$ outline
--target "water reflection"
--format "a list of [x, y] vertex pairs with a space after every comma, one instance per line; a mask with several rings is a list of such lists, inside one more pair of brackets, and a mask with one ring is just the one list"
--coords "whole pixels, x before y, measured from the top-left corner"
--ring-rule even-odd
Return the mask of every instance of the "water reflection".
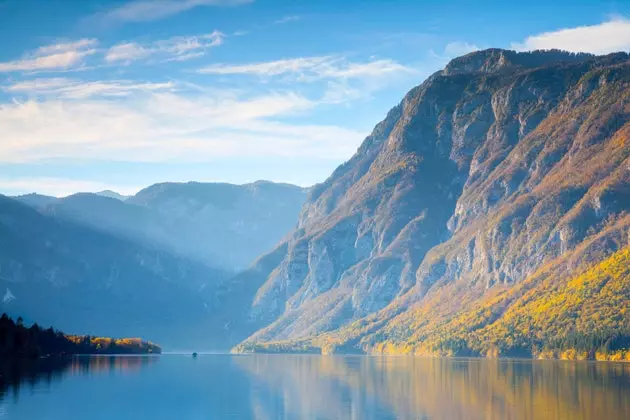
[[82, 357], [67, 359], [42, 359], [29, 364], [0, 364], [0, 418], [14, 420], [46, 418], [50, 420], [150, 418], [154, 420], [167, 419], [254, 419], [258, 420], [327, 419], [381, 420], [387, 419], [494, 420], [544, 420], [548, 419], [607, 420], [630, 419], [630, 364], [571, 362], [555, 362], [409, 358], [292, 356], [288, 355], [255, 355], [251, 356], [205, 355], [193, 359], [190, 355], [168, 356]]
[[543, 361], [468, 360], [419, 358], [317, 357], [259, 356], [238, 358], [238, 364], [256, 378], [268, 384], [268, 388], [253, 394], [252, 404], [259, 419], [273, 419], [280, 412], [293, 418], [332, 419], [525, 419], [578, 419], [630, 419], [630, 365], [626, 364]]
[[26, 386], [32, 391], [36, 389], [50, 389], [54, 381], [59, 381], [67, 376], [98, 374], [100, 372], [110, 372], [120, 374], [136, 372], [145, 366], [157, 361], [157, 357], [115, 356], [98, 356], [59, 357], [30, 359], [8, 359], [0, 361], [0, 403], [7, 395], [17, 401], [22, 386]]

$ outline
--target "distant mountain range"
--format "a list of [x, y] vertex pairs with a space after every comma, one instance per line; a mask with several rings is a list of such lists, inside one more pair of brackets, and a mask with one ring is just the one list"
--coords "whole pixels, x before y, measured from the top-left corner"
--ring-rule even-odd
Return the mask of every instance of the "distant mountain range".
[[628, 258], [630, 234], [630, 61], [627, 53], [598, 56], [552, 51], [524, 53], [491, 49], [456, 58], [409, 93], [368, 136], [355, 155], [310, 192], [297, 228], [288, 239], [232, 282], [243, 291], [238, 278], [246, 279], [249, 298], [247, 313], [241, 320], [253, 334], [237, 347], [237, 351], [273, 351], [413, 353], [436, 355], [514, 355], [586, 358], [627, 356], [620, 350], [630, 346], [630, 262]]
[[96, 193], [80, 193], [61, 198], [31, 194], [14, 197], [19, 201], [29, 205], [43, 214], [60, 220], [73, 222], [137, 242], [155, 245], [228, 271], [233, 271], [246, 267], [261, 254], [275, 246], [282, 237], [295, 227], [300, 209], [306, 197], [306, 189], [290, 185], [260, 181], [252, 184], [240, 185], [217, 183], [165, 183], [153, 185], [128, 198], [111, 191]]
[[110, 190], [104, 190], [99, 192], [95, 193], [97, 195], [110, 198], [117, 199], [121, 201], [124, 201], [130, 197], [131, 196], [126, 196]]
[[215, 346], [212, 336], [202, 334], [212, 320], [208, 307], [214, 299], [215, 290], [234, 273], [273, 246], [295, 226], [306, 193], [304, 189], [289, 185], [259, 182], [241, 186], [227, 184], [173, 183], [154, 185], [125, 200], [102, 194], [80, 193], [61, 199], [33, 194], [12, 198], [0, 196], [0, 298], [0, 310], [45, 325], [54, 325], [65, 330], [85, 334], [97, 333], [112, 336], [143, 336], [171, 347], [198, 344]]

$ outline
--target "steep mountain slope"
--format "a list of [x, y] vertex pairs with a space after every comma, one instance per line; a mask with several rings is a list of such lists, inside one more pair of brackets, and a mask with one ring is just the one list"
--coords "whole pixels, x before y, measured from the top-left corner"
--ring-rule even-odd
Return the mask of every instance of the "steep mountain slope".
[[224, 273], [192, 260], [172, 255], [161, 249], [140, 244], [74, 223], [43, 215], [16, 200], [0, 196], [0, 297], [0, 311], [41, 323], [85, 334], [143, 336], [171, 347], [193, 342], [208, 321], [206, 289], [210, 290], [224, 278]]
[[[412, 340], [414, 352], [442, 330], [430, 329], [423, 335], [421, 324], [447, 323], [500, 290], [518, 289], [547, 264], [559, 264], [555, 278], [566, 281], [568, 272], [597, 263], [628, 244], [630, 197], [630, 60], [625, 52], [601, 57], [555, 51], [524, 53], [493, 49], [461, 56], [408, 93], [367, 138], [352, 159], [338, 168], [326, 182], [313, 188], [302, 211], [298, 228], [291, 237], [244, 275], [254, 293], [246, 320], [251, 329], [263, 327], [238, 348], [243, 351], [270, 348], [268, 344], [280, 341], [279, 348], [361, 351], [382, 351], [382, 344], [393, 340], [405, 344]], [[458, 354], [460, 344], [435, 343], [424, 350], [429, 353]], [[509, 301], [492, 316], [492, 323], [514, 302]], [[278, 264], [261, 264], [276, 259]]]
[[133, 197], [129, 198], [126, 203], [146, 208], [160, 216], [176, 249], [187, 255], [195, 256], [230, 269], [240, 269], [248, 266], [256, 258], [273, 247], [295, 227], [300, 210], [306, 198], [307, 190], [293, 185], [259, 181], [251, 184], [239, 185], [216, 183], [172, 183], [156, 184], [141, 191]]
[[[161, 217], [148, 209], [126, 203], [118, 199], [102, 196], [92, 193], [78, 193], [50, 202], [46, 202], [41, 206], [33, 206], [37, 210], [44, 215], [56, 219], [61, 222], [67, 222], [84, 226], [98, 231], [152, 247], [159, 248], [169, 251], [176, 251], [175, 246], [171, 242], [171, 233], [169, 228]], [[22, 195], [18, 200], [27, 204], [32, 205], [32, 200], [25, 201]]]
[[247, 266], [259, 255], [275, 246], [296, 224], [300, 209], [306, 197], [306, 190], [292, 185], [259, 182], [240, 186], [228, 184], [202, 183], [170, 183], [153, 185], [124, 200], [111, 194], [81, 193], [59, 199], [33, 195], [21, 196], [17, 199], [36, 208], [42, 213], [59, 219], [81, 224], [122, 238], [167, 250], [224, 270], [233, 271]]

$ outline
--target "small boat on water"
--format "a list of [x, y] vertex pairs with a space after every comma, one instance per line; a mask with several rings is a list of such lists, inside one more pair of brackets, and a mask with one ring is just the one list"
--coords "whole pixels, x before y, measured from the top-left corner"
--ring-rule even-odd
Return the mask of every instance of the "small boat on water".
[[193, 358], [195, 358], [199, 355], [195, 352], [193, 352], [192, 355]]

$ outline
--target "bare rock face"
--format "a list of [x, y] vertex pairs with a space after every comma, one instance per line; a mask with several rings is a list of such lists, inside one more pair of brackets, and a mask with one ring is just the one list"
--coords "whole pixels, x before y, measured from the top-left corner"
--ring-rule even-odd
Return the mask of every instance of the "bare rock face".
[[[339, 167], [325, 182], [312, 188], [296, 229], [283, 246], [280, 263], [249, 277], [254, 289], [247, 320], [258, 329], [245, 343], [297, 340], [327, 332], [387, 309], [398, 313], [451, 283], [489, 290], [498, 285], [516, 285], [548, 261], [579, 248], [584, 241], [622, 219], [630, 208], [630, 123], [630, 63], [627, 53], [599, 57], [555, 51], [523, 53], [493, 49], [474, 53], [456, 59], [415, 88], [377, 126], [350, 160]], [[623, 244], [617, 241], [603, 242], [603, 252], [611, 252]]]

